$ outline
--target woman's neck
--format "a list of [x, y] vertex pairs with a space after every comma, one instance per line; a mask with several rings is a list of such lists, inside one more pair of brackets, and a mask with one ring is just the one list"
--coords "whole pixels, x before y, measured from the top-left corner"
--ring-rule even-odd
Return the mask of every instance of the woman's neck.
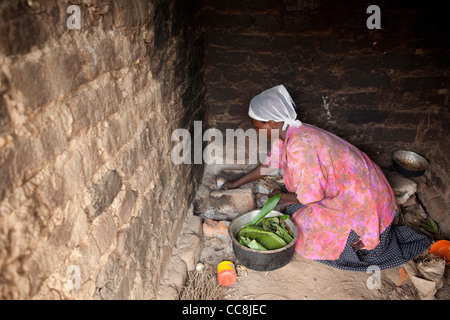
[[289, 126], [284, 130], [279, 130], [279, 139], [283, 141], [283, 143], [286, 139], [287, 135], [287, 133], [290, 127]]

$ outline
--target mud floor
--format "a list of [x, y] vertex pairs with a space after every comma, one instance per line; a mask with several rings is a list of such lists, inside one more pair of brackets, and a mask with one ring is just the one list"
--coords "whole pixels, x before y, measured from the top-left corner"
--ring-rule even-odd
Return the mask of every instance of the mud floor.
[[[249, 300], [303, 300], [330, 300], [416, 300], [420, 299], [416, 288], [407, 275], [401, 273], [398, 268], [369, 273], [340, 270], [325, 265], [302, 257], [296, 253], [288, 264], [280, 269], [264, 272], [247, 269], [237, 261], [232, 249], [231, 240], [226, 232], [226, 226], [229, 221], [224, 220], [224, 216], [230, 219], [228, 212], [219, 210], [211, 203], [207, 203], [203, 199], [208, 199], [211, 191], [221, 187], [219, 183], [227, 178], [218, 178], [214, 173], [205, 179], [207, 188], [202, 201], [207, 204], [202, 209], [209, 208], [201, 215], [203, 222], [203, 249], [198, 263], [210, 266], [215, 270], [221, 261], [229, 260], [235, 263], [239, 279], [231, 287], [222, 287], [222, 298], [232, 300], [238, 299]], [[261, 207], [263, 198], [267, 192], [278, 186], [271, 186], [266, 184], [265, 186], [254, 184], [250, 186], [256, 196], [254, 206]], [[445, 271], [443, 287], [438, 290], [434, 298], [440, 300], [450, 300], [449, 265]], [[207, 220], [225, 223], [211, 233], [204, 227]], [[238, 201], [240, 205], [246, 204], [244, 193]], [[273, 176], [272, 182], [276, 183], [278, 178]]]
[[[291, 261], [280, 269], [265, 272], [252, 270], [240, 265], [232, 251], [231, 242], [210, 238], [205, 240], [205, 246], [201, 256], [200, 263], [213, 266], [214, 271], [222, 260], [229, 260], [235, 263], [238, 276], [237, 281], [231, 286], [222, 288], [221, 299], [232, 300], [420, 300], [417, 290], [409, 278], [399, 283], [398, 268], [367, 273], [341, 270], [327, 266], [318, 262], [306, 259], [295, 253]], [[447, 265], [444, 281], [444, 286], [438, 290], [435, 296], [436, 300], [450, 300], [450, 293], [449, 268]]]

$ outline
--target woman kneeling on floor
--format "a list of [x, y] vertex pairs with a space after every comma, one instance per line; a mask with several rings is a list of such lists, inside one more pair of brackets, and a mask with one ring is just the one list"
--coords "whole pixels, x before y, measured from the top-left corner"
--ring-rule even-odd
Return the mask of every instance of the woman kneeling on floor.
[[269, 196], [282, 192], [281, 200], [287, 202], [283, 211], [291, 215], [298, 228], [299, 238], [296, 244], [296, 251], [304, 257], [315, 260], [340, 269], [366, 272], [368, 267], [378, 266], [380, 270], [395, 267], [413, 259], [431, 245], [431, 240], [411, 227], [392, 224], [397, 208], [396, 202], [391, 188], [380, 168], [361, 151], [351, 144], [331, 133], [298, 120], [292, 99], [283, 85], [266, 90], [252, 99], [249, 109], [249, 115], [256, 130], [266, 129], [268, 137], [272, 139], [272, 148], [265, 162], [237, 180], [227, 181], [221, 188], [226, 189], [237, 188], [244, 184], [263, 177], [261, 169], [274, 168], [281, 168], [288, 194], [275, 189]]

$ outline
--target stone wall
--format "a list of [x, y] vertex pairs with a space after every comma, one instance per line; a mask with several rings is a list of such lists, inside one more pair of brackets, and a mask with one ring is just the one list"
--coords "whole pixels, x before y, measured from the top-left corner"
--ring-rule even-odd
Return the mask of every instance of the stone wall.
[[[449, 126], [449, 37], [445, 12], [440, 7], [412, 1], [376, 1], [381, 10], [381, 30], [369, 30], [366, 26], [368, 1], [294, 0], [169, 1], [165, 0], [77, 0], [71, 1], [5, 0], [0, 2], [0, 298], [5, 299], [136, 299], [155, 298], [184, 221], [192, 213], [195, 194], [202, 177], [203, 165], [174, 165], [170, 158], [172, 146], [171, 133], [179, 127], [193, 131], [193, 121], [203, 121], [203, 125], [220, 129], [251, 128], [246, 112], [250, 99], [263, 90], [282, 83], [287, 87], [296, 103], [300, 119], [338, 134], [358, 146], [383, 167], [390, 167], [390, 152], [396, 149], [409, 149], [425, 155], [432, 163], [417, 195], [430, 213], [446, 230], [450, 230], [449, 197], [450, 193]], [[80, 29], [74, 28], [74, 11], [68, 10], [69, 4], [80, 7]]]
[[[230, 1], [222, 2], [205, 0], [203, 15], [206, 33], [206, 79], [207, 101], [212, 125], [221, 130], [239, 128], [247, 129], [252, 126], [247, 116], [248, 105], [252, 97], [264, 90], [283, 83], [295, 101], [299, 119], [332, 132], [355, 144], [383, 168], [391, 167], [391, 152], [397, 149], [412, 150], [427, 157], [432, 164], [427, 173], [427, 185], [419, 195], [434, 219], [440, 222], [446, 233], [450, 236], [450, 160], [447, 153], [450, 148], [450, 135], [449, 76], [450, 38], [446, 15], [440, 6], [430, 5], [422, 1], [366, 1], [296, 0]], [[366, 22], [370, 15], [365, 11], [372, 3], [378, 5], [381, 11], [381, 29], [367, 29]]]
[[[177, 128], [189, 129], [193, 120], [202, 120], [205, 115], [202, 70], [203, 60], [202, 39], [196, 19], [198, 8], [195, 2], [130, 0], [26, 1], [7, 0], [0, 3], [0, 299], [137, 299], [154, 298], [184, 220], [192, 213], [192, 202], [202, 174], [202, 166], [175, 166], [170, 159], [172, 131]], [[76, 18], [73, 11], [66, 12], [69, 5], [77, 5], [80, 9], [80, 29], [68, 27], [67, 20]]]

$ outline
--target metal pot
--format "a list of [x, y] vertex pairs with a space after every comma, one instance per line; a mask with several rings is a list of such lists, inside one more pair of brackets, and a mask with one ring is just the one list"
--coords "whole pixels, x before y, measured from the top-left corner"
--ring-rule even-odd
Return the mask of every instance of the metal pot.
[[406, 177], [417, 177], [423, 175], [429, 166], [429, 162], [423, 157], [414, 152], [402, 150], [398, 150], [393, 152], [392, 156], [393, 160], [393, 165], [396, 171]]
[[[285, 220], [288, 226], [294, 235], [294, 239], [287, 246], [275, 250], [261, 251], [248, 248], [242, 245], [236, 240], [236, 236], [242, 226], [251, 222], [255, 216], [259, 213], [260, 210], [254, 210], [234, 219], [229, 225], [228, 230], [230, 236], [232, 240], [232, 244], [235, 255], [241, 264], [250, 269], [261, 271], [266, 271], [278, 269], [289, 263], [295, 251], [295, 244], [298, 239], [298, 231], [296, 226], [291, 219]], [[279, 211], [272, 211], [265, 217], [272, 217], [282, 215]]]

